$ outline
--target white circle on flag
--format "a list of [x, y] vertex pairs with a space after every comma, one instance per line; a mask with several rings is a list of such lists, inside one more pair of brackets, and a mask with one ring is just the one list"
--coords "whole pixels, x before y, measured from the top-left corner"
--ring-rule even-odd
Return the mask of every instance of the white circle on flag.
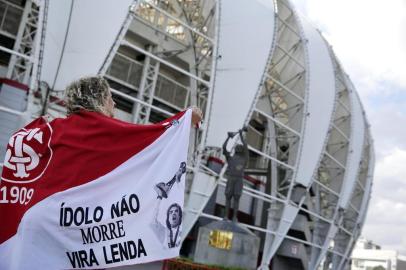
[[53, 152], [50, 146], [50, 143], [53, 131], [48, 122], [46, 128], [40, 129], [41, 128], [26, 129], [24, 128], [13, 134], [9, 141], [3, 165], [3, 171], [1, 180], [17, 184], [31, 183], [39, 179], [43, 175], [49, 164], [52, 158]]

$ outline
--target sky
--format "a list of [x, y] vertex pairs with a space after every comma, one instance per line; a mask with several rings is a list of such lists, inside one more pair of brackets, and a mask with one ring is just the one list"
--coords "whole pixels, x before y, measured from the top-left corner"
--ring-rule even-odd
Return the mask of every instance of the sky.
[[378, 244], [384, 249], [397, 249], [401, 254], [406, 255], [406, 0], [291, 0], [297, 10], [306, 16], [315, 27], [321, 30], [322, 34], [332, 46], [335, 53], [360, 94], [363, 103], [371, 126], [375, 149], [376, 158], [372, 197], [362, 235]]

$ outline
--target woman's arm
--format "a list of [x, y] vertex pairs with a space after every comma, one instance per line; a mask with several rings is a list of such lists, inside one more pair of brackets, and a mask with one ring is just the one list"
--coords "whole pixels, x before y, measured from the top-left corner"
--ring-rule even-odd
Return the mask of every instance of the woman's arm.
[[192, 126], [193, 126], [197, 127], [198, 125], [201, 121], [203, 117], [203, 114], [200, 108], [193, 106], [189, 108], [192, 109]]

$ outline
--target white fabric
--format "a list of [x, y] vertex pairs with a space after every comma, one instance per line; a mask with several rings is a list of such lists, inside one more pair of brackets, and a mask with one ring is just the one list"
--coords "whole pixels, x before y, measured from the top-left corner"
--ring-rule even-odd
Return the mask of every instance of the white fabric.
[[[179, 124], [168, 128], [163, 135], [152, 144], [109, 173], [86, 184], [57, 193], [36, 204], [26, 212], [15, 235], [0, 246], [0, 270], [37, 269], [101, 269], [116, 266], [149, 262], [178, 256], [180, 247], [181, 227], [175, 240], [176, 246], [172, 248], [168, 247], [167, 235], [161, 241], [152, 228], [154, 223], [166, 229], [166, 213], [169, 206], [175, 202], [183, 208], [185, 174], [181, 175], [180, 182], [175, 182], [167, 198], [158, 199], [155, 185], [160, 182], [167, 183], [176, 175], [181, 162], [186, 162], [190, 128], [191, 111], [190, 110], [179, 120]], [[78, 209], [78, 207], [88, 208], [90, 219], [92, 219], [94, 209], [99, 206], [103, 208], [103, 216], [100, 222], [79, 226], [60, 226], [60, 211], [67, 208]], [[106, 235], [111, 237], [110, 228], [114, 231], [115, 235], [114, 239], [84, 244], [84, 240], [80, 229], [102, 230], [103, 224], [107, 226]], [[130, 196], [134, 210], [136, 207], [134, 194], [139, 198], [139, 211], [134, 213], [125, 214], [121, 217], [111, 218], [111, 209], [113, 204], [121, 205], [123, 197], [129, 206]], [[122, 253], [118, 244], [128, 248], [127, 242], [132, 240], [139, 249], [141, 241], [145, 251], [138, 254], [132, 259], [121, 258]], [[91, 248], [98, 263], [78, 263], [76, 251], [83, 250], [89, 262]], [[157, 210], [157, 220], [155, 220], [155, 210]], [[109, 263], [114, 258], [118, 261]], [[119, 237], [123, 232], [125, 236]], [[71, 263], [68, 254], [71, 258]]]

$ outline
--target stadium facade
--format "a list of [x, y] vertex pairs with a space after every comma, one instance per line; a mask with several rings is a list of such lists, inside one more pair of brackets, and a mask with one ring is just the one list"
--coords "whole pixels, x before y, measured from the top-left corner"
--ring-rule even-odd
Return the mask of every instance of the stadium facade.
[[198, 228], [213, 220], [221, 220], [224, 214], [225, 162], [220, 150], [228, 131], [235, 131], [246, 125], [250, 154], [238, 216], [240, 224], [258, 235], [261, 241], [258, 269], [326, 269], [346, 269], [349, 265], [351, 252], [363, 226], [371, 191], [374, 163], [373, 143], [368, 122], [357, 92], [325, 39], [295, 8], [288, 0], [129, 0], [112, 1], [106, 0], [66, 1], [44, 0], [0, 0], [0, 74], [3, 79], [0, 94], [0, 153], [3, 157], [10, 133], [31, 119], [45, 113], [55, 118], [64, 115], [63, 90], [70, 81], [87, 74], [100, 74], [109, 81], [117, 104], [117, 118], [137, 123], [149, 123], [161, 120], [192, 105], [202, 108], [205, 116], [202, 126], [192, 134], [185, 206], [183, 256], [193, 256]]

